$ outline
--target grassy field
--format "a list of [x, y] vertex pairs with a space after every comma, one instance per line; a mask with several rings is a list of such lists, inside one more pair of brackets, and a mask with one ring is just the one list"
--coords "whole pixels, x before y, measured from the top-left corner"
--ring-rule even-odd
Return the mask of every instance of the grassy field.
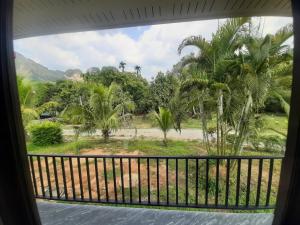
[[[265, 128], [264, 133], [277, 134], [273, 131], [268, 129], [274, 129], [279, 131], [280, 132], [286, 133], [287, 130], [288, 120], [286, 116], [281, 114], [262, 114], [262, 120], [263, 118]], [[133, 118], [131, 127], [142, 128], [150, 128], [157, 127], [155, 123], [151, 118], [150, 116], [134, 116]], [[189, 128], [201, 128], [201, 124], [199, 119], [195, 118], [187, 118], [189, 119], [184, 120], [182, 124], [182, 129]], [[214, 116], [213, 117], [208, 123], [208, 126], [215, 126], [216, 122], [216, 120]]]

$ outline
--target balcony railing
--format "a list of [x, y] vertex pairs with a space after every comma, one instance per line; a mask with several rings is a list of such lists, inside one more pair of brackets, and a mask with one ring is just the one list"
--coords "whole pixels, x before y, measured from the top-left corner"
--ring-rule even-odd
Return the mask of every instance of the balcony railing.
[[226, 209], [271, 209], [275, 206], [282, 157], [256, 156], [212, 156], [165, 156], [107, 155], [43, 155], [29, 154], [28, 156], [34, 188], [36, 198], [55, 200], [100, 203], [161, 206]]

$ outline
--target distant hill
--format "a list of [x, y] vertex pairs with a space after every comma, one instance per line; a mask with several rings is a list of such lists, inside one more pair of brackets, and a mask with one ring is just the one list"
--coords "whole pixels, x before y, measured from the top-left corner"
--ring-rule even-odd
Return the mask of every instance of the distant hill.
[[25, 77], [31, 80], [36, 81], [46, 82], [67, 79], [79, 81], [82, 79], [80, 75], [82, 73], [81, 70], [77, 69], [71, 69], [64, 72], [59, 70], [52, 70], [28, 58], [27, 58], [21, 54], [16, 52], [15, 55], [16, 56], [15, 61], [16, 68], [17, 74]]

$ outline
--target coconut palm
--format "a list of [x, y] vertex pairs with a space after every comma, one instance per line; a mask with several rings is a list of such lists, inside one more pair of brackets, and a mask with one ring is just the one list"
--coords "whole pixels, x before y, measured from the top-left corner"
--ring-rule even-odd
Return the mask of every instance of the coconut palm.
[[164, 141], [163, 141], [166, 146], [167, 144], [167, 132], [171, 129], [172, 125], [172, 115], [169, 109], [161, 107], [159, 107], [159, 113], [156, 113], [155, 111], [155, 118], [158, 124], [160, 129], [162, 130], [164, 137]]
[[137, 65], [134, 67], [134, 68], [136, 72], [137, 75], [140, 74], [141, 70], [141, 66]]
[[98, 85], [93, 87], [91, 97], [89, 102], [96, 127], [101, 129], [104, 140], [107, 141], [109, 137], [110, 133], [118, 128], [118, 124], [120, 109], [121, 108], [119, 104], [115, 104], [116, 101], [115, 96], [118, 86], [113, 83], [108, 87], [102, 85]]
[[123, 72], [124, 72], [126, 64], [124, 61], [122, 61], [119, 63], [119, 67], [122, 71]]

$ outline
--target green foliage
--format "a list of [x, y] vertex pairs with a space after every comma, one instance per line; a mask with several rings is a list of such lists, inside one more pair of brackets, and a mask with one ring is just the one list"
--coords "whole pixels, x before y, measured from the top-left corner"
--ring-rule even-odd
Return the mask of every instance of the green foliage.
[[89, 73], [83, 74], [83, 77], [86, 82], [99, 84], [100, 83], [107, 87], [114, 83], [118, 84], [120, 86], [124, 93], [128, 93], [130, 95], [129, 98], [134, 102], [135, 108], [135, 112], [141, 114], [149, 112], [151, 105], [151, 98], [149, 89], [149, 85], [146, 79], [145, 79], [139, 74], [132, 73], [124, 71], [125, 72], [119, 72], [117, 68], [113, 67], [104, 67], [97, 73], [91, 74]]
[[261, 138], [264, 145], [264, 150], [267, 151], [283, 152], [285, 149], [285, 138], [279, 135], [263, 135]]
[[95, 86], [92, 91], [90, 100], [89, 101], [90, 107], [92, 111], [93, 117], [95, 121], [96, 126], [102, 130], [102, 134], [105, 139], [106, 140], [109, 136], [111, 132], [112, 131], [117, 129], [119, 120], [118, 115], [119, 115], [121, 106], [119, 105], [114, 105], [115, 101], [115, 96], [117, 89], [118, 91], [118, 87], [116, 84], [112, 83], [108, 88], [101, 85]]
[[21, 107], [21, 109], [23, 124], [26, 130], [26, 128], [30, 121], [38, 118], [38, 114], [37, 110], [33, 108], [33, 101], [34, 93], [33, 87], [30, 81], [24, 79], [23, 77], [19, 76], [17, 78], [17, 82], [19, 95], [19, 99]]
[[62, 130], [60, 124], [54, 122], [47, 121], [39, 123], [36, 124], [32, 124], [29, 129], [30, 130], [30, 134], [31, 140], [34, 145], [41, 146], [45, 146], [55, 144], [62, 143], [63, 140], [62, 135]]
[[176, 78], [176, 77], [171, 74], [166, 74], [166, 75], [160, 72], [159, 72], [153, 81], [151, 82], [150, 89], [152, 104], [153, 109], [157, 110], [160, 107], [168, 107], [170, 102], [170, 101], [175, 94], [176, 90], [178, 86], [178, 82]]
[[159, 127], [162, 131], [164, 135], [164, 143], [167, 144], [167, 133], [170, 129], [172, 125], [172, 115], [169, 109], [161, 107], [159, 107], [159, 113], [156, 113], [155, 111], [155, 118], [159, 126]]

